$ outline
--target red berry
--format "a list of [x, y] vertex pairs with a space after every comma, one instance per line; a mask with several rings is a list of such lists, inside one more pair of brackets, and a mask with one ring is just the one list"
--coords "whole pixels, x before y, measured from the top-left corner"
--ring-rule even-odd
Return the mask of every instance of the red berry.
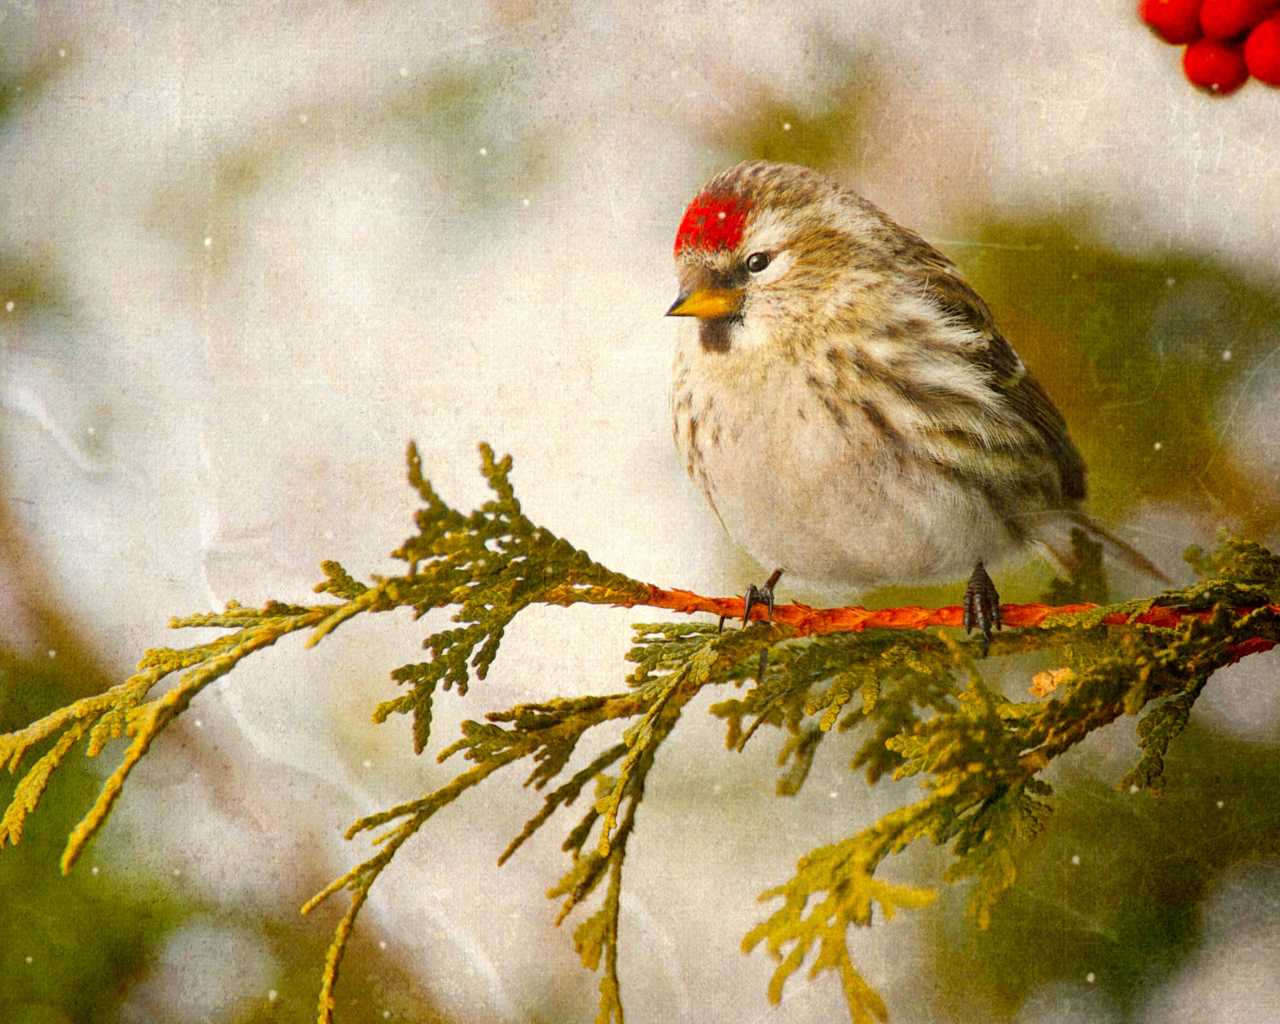
[[1233, 46], [1205, 38], [1192, 43], [1185, 52], [1183, 61], [1186, 77], [1194, 84], [1222, 95], [1233, 92], [1247, 81], [1249, 72], [1246, 66], [1242, 46], [1238, 45]]
[[1263, 11], [1251, 0], [1204, 0], [1200, 13], [1200, 23], [1206, 37], [1223, 42], [1245, 34], [1263, 18]]
[[1199, 38], [1201, 31], [1199, 15], [1201, 0], [1143, 0], [1140, 12], [1141, 19], [1152, 27], [1168, 43], [1178, 45], [1189, 43]]
[[1280, 16], [1263, 22], [1256, 27], [1250, 35], [1244, 46], [1244, 55], [1248, 71], [1261, 81], [1271, 85], [1280, 85]]

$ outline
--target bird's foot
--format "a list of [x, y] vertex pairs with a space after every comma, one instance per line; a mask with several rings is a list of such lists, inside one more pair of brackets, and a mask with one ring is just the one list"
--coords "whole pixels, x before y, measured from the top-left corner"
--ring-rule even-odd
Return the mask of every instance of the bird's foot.
[[750, 584], [747, 589], [744, 602], [743, 624], [744, 628], [749, 624], [752, 611], [755, 606], [762, 605], [767, 608], [767, 621], [772, 621], [774, 606], [774, 588], [783, 573], [782, 569], [777, 569], [769, 577], [763, 587], [758, 587], [754, 584]]
[[[748, 586], [744, 600], [743, 629], [749, 624], [752, 611], [755, 606], [762, 605], [767, 609], [767, 621], [772, 621], [774, 606], [774, 588], [783, 573], [782, 569], [777, 569], [769, 577], [763, 587], [757, 587], [754, 583]], [[758, 684], [762, 683], [768, 661], [768, 649], [766, 646], [760, 653], [756, 679]]]
[[771, 622], [774, 608], [774, 594], [771, 586], [758, 587], [754, 584], [750, 584], [747, 589], [744, 600], [743, 627], [749, 625], [752, 611], [755, 606], [762, 605], [766, 608], [767, 612], [766, 620]]
[[966, 588], [963, 600], [963, 625], [967, 634], [977, 627], [981, 632], [983, 657], [987, 656], [992, 637], [992, 630], [1002, 628], [999, 594], [983, 565], [980, 561], [975, 567]]

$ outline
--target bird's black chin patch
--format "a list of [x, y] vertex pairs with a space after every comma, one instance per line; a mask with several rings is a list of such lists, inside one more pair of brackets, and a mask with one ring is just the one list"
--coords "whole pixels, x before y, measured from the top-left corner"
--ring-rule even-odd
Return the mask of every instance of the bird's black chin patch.
[[699, 327], [699, 340], [704, 351], [711, 353], [726, 353], [730, 350], [732, 341], [731, 333], [734, 326], [743, 322], [741, 316], [728, 316], [701, 320]]

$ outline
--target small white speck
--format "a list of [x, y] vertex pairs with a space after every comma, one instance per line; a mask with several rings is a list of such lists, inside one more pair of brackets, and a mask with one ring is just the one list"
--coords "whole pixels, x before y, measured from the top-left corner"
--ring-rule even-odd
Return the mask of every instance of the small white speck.
[[1216, 804], [1217, 808], [1222, 809], [1224, 806], [1224, 801], [1220, 800], [1216, 802]]
[[724, 220], [726, 217], [726, 212], [722, 211], [717, 214], [719, 220]]
[[363, 767], [368, 768], [372, 768], [372, 761], [367, 759], [362, 762]]
[[388, 1010], [384, 1010], [383, 1013], [383, 1018], [385, 1019], [389, 1019], [390, 1017], [390, 1011]]
[[783, 131], [790, 131], [792, 126], [789, 122], [784, 122], [782, 126]]
[[479, 151], [479, 156], [487, 156], [488, 152], [487, 148], [483, 147]]
[[1130, 793], [1136, 794], [1138, 792], [1138, 788], [1135, 783], [1129, 787]]
[[333, 540], [333, 530], [326, 530], [324, 533], [324, 538], [327, 540]]
[[261, 415], [261, 423], [265, 424], [270, 422], [270, 414], [267, 412], [263, 412]]
[[1162, 442], [1155, 442], [1153, 446], [1155, 451], [1160, 451], [1162, 448]]
[[180, 877], [182, 871], [176, 867], [173, 871], [173, 877]]
[[299, 122], [305, 125], [308, 121], [308, 115], [304, 113], [299, 116]]
[[1224, 362], [1232, 359], [1233, 354], [1232, 350], [1228, 349], [1221, 352], [1221, 357]]
[[198, 719], [194, 721], [194, 725], [198, 728], [202, 728], [203, 725], [202, 720]]
[[1070, 862], [1074, 865], [1080, 865], [1080, 859], [1079, 855], [1073, 855]]
[[91, 426], [87, 428], [87, 432], [90, 436], [96, 434], [96, 428]]
[[63, 48], [59, 48], [58, 54], [60, 58], [65, 58], [68, 52]]
[[276, 1001], [278, 997], [278, 991], [273, 989], [268, 991], [267, 996], [268, 1000], [272, 1002]]
[[1093, 984], [1095, 981], [1095, 975], [1092, 971], [1086, 974], [1086, 980], [1089, 984]]
[[722, 791], [723, 787], [721, 783], [716, 783], [713, 787], [713, 793], [718, 794]]
[[1176, 282], [1175, 278], [1169, 277], [1165, 282], [1167, 287], [1173, 287]]
[[15, 307], [15, 303], [12, 301], [8, 301], [5, 308], [7, 312], [12, 312]]
[[383, 950], [387, 949], [387, 944], [385, 940], [379, 941], [379, 948]]
[[91, 870], [91, 874], [98, 875], [100, 870], [98, 866], [94, 866]]
[[57, 650], [48, 650], [48, 657], [52, 659], [52, 658], [56, 658], [57, 654]]
[[204, 244], [207, 248], [212, 245], [212, 237], [204, 237]]
[[828, 794], [830, 798], [837, 798], [838, 796], [838, 792], [836, 791], [832, 791]]
[[404, 78], [408, 76], [408, 71], [407, 67], [401, 67], [398, 72], [400, 77]]
[[32, 964], [33, 962], [33, 958], [32, 956], [28, 956], [24, 959], [27, 964]]
[[523, 207], [527, 208], [531, 205], [531, 201], [526, 197], [522, 202]]

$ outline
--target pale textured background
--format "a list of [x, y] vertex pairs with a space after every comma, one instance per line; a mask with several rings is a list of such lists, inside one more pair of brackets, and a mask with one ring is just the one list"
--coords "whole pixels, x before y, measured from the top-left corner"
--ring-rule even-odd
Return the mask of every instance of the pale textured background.
[[[967, 212], [1087, 202], [1112, 244], [1134, 252], [1171, 244], [1214, 254], [1264, 283], [1280, 272], [1280, 161], [1275, 157], [1280, 94], [1253, 84], [1226, 102], [1195, 93], [1121, 0], [1010, 4], [960, 2], [708, 3], [56, 3], [0, 1], [0, 30], [21, 60], [57, 58], [65, 66], [0, 129], [0, 250], [47, 256], [65, 299], [60, 311], [0, 310], [0, 462], [12, 532], [2, 605], [5, 642], [43, 651], [40, 609], [57, 607], [118, 676], [165, 635], [167, 616], [265, 599], [306, 600], [320, 559], [336, 557], [359, 576], [387, 570], [413, 510], [401, 455], [412, 437], [437, 488], [462, 509], [483, 497], [475, 443], [515, 455], [514, 483], [529, 515], [613, 567], [640, 578], [716, 593], [738, 587], [748, 571], [679, 467], [669, 442], [666, 390], [674, 325], [660, 317], [674, 295], [669, 243], [687, 198], [727, 160], [714, 126], [766, 93], [803, 109], [830, 90], [831, 53], [874, 52], [881, 93], [845, 180], [930, 238], [954, 241]], [[339, 837], [352, 817], [418, 793], [448, 776], [431, 758], [410, 759], [406, 723], [367, 724], [371, 705], [393, 693], [386, 670], [415, 657], [426, 623], [358, 624], [307, 656], [287, 643], [202, 696], [182, 724], [185, 742], [160, 741], [85, 865], [142, 856], [221, 903], [297, 905], [290, 867], [301, 859], [337, 873], [363, 852]], [[628, 863], [622, 974], [631, 1021], [775, 1021], [842, 1019], [835, 979], [802, 985], [775, 1011], [763, 999], [770, 963], [737, 947], [761, 912], [754, 895], [788, 876], [800, 852], [849, 832], [911, 792], [898, 786], [869, 791], [834, 758], [821, 761], [797, 802], [773, 798], [772, 740], [729, 756], [701, 701], [687, 716], [654, 777]], [[449, 1010], [471, 1020], [584, 1019], [597, 997], [542, 893], [564, 869], [556, 824], [499, 872], [490, 865], [537, 799], [493, 783], [438, 818], [381, 880], [364, 918]], [[1238, 871], [1210, 907], [1204, 950], [1137, 1018], [1143, 1021], [1270, 1020], [1280, 1016], [1274, 866]], [[492, 676], [463, 701], [441, 699], [437, 737], [496, 704], [617, 687], [633, 615], [581, 608], [530, 613], [513, 628]], [[227, 934], [186, 925], [126, 1008], [129, 1020], [215, 1019], [244, 994], [271, 988], [273, 967], [249, 931]], [[1276, 490], [1276, 362], [1259, 370], [1224, 421], [1224, 438], [1264, 489]], [[917, 993], [916, 921], [856, 937], [866, 974], [903, 1022], [934, 1018]], [[1271, 735], [1274, 663], [1257, 659], [1214, 688], [1205, 715], [1240, 736]], [[412, 124], [413, 92], [446, 72], [484, 83], [483, 114], [452, 133]], [[1084, 980], [1027, 1001], [1023, 1022], [1121, 1020]], [[1147, 509], [1146, 546], [1166, 556], [1213, 532], [1201, 511]], [[211, 947], [226, 977], [186, 969]], [[1249, 927], [1228, 926], [1243, 900]]]

